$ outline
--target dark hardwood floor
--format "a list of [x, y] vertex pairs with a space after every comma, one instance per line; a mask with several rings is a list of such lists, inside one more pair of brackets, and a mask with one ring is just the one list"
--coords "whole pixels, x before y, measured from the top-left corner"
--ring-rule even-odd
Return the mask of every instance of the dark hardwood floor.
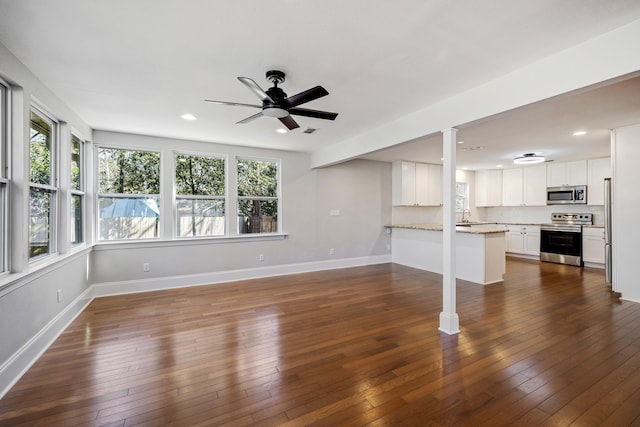
[[0, 425], [87, 426], [227, 425], [414, 426], [432, 425], [507, 426], [519, 425], [580, 426], [617, 426], [640, 425], [640, 304], [617, 300], [605, 286], [603, 271], [509, 258], [504, 283], [484, 286], [458, 282], [458, 311], [462, 333], [450, 337], [437, 331], [441, 304], [441, 276], [391, 264], [278, 277], [225, 284], [97, 299], [81, 314], [0, 402]]

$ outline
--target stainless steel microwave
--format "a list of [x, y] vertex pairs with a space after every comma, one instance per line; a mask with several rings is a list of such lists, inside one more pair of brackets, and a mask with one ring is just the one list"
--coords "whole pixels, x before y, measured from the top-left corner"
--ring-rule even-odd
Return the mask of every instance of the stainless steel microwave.
[[547, 205], [570, 204], [587, 204], [587, 193], [585, 184], [580, 186], [573, 186], [551, 187], [547, 187]]

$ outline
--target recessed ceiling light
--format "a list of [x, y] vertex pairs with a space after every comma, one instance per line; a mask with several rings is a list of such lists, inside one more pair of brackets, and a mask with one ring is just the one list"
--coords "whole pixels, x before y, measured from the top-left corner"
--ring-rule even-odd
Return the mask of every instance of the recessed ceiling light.
[[466, 142], [462, 141], [458, 141], [457, 144], [463, 144]]
[[501, 164], [496, 165], [497, 168], [501, 168], [504, 166]]
[[538, 155], [535, 153], [527, 153], [520, 156], [519, 156], [514, 159], [514, 164], [530, 164], [541, 163], [545, 161], [545, 160], [544, 156]]
[[190, 114], [187, 113], [180, 116], [181, 118], [185, 120], [192, 121], [197, 119], [194, 115]]
[[287, 133], [287, 130], [283, 128], [280, 128], [276, 129], [277, 134], [278, 133], [282, 133], [281, 134]]
[[573, 134], [573, 136], [581, 136], [586, 134], [588, 132], [581, 130], [579, 131], [575, 131]]
[[444, 159], [444, 157], [441, 157], [440, 160], [443, 161]]

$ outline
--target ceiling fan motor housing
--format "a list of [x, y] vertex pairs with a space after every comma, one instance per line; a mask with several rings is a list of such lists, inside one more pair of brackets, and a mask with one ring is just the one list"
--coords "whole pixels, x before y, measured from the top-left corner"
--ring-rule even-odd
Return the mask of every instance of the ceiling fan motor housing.
[[277, 70], [270, 70], [266, 72], [266, 79], [276, 85], [285, 81], [285, 73], [281, 71]]

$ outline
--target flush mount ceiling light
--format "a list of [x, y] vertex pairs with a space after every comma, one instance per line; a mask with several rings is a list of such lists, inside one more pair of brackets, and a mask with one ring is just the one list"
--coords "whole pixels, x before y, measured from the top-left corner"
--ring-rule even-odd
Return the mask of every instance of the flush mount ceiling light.
[[538, 155], [535, 153], [527, 153], [520, 156], [519, 156], [514, 159], [514, 164], [530, 164], [541, 163], [545, 161], [545, 160], [544, 156]]
[[573, 133], [573, 136], [581, 136], [586, 134], [587, 132], [583, 130], [578, 130]]
[[190, 121], [196, 120], [196, 117], [194, 115], [190, 114], [187, 113], [180, 116], [182, 119]]

